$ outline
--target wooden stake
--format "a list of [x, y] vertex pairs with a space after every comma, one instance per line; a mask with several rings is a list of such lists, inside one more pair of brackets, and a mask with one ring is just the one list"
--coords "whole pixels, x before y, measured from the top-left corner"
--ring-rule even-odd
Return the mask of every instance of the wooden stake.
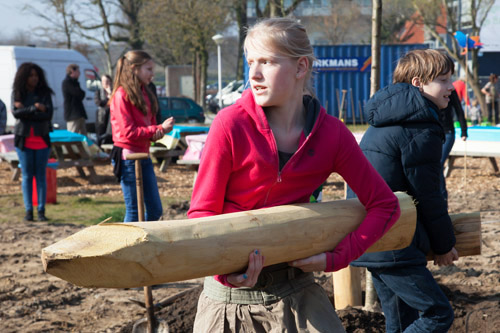
[[361, 104], [362, 103], [358, 100], [359, 111], [360, 115], [360, 121], [363, 126], [364, 123], [363, 116], [363, 112]]
[[346, 97], [347, 91], [348, 90], [342, 89], [342, 97], [340, 109], [339, 119], [343, 122], [345, 122], [344, 119], [344, 111]]
[[333, 285], [335, 308], [338, 309], [343, 309], [349, 306], [362, 306], [361, 275], [360, 268], [351, 266], [345, 268], [333, 273]]
[[[321, 203], [288, 205], [188, 220], [127, 223], [110, 223], [89, 227], [42, 250], [42, 261], [46, 272], [77, 285], [88, 287], [128, 288], [185, 280], [218, 274], [225, 274], [239, 271], [248, 266], [248, 254], [255, 249], [260, 249], [266, 258], [266, 265], [290, 261], [331, 250], [349, 233], [355, 230], [366, 214], [364, 207], [355, 199]], [[402, 193], [397, 193], [401, 209], [401, 218], [369, 251], [376, 251], [403, 248], [410, 244], [416, 224], [416, 211], [411, 197]]]
[[353, 118], [353, 125], [356, 126], [356, 120], [355, 109], [354, 102], [353, 98], [352, 89], [350, 89], [350, 95], [351, 107]]

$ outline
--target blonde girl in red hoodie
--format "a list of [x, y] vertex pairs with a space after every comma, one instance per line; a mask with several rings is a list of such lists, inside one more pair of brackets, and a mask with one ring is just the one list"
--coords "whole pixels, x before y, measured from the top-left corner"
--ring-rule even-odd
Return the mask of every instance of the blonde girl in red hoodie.
[[[159, 111], [157, 101], [152, 91], [147, 88], [154, 76], [154, 62], [148, 53], [138, 50], [128, 51], [117, 63], [116, 75], [110, 105], [110, 112], [113, 141], [114, 145], [111, 155], [114, 168], [114, 173], [120, 181], [124, 197], [126, 211], [124, 222], [138, 221], [138, 211], [136, 187], [135, 164], [134, 160], [126, 160], [127, 155], [133, 153], [148, 153], [151, 142], [159, 139], [172, 130], [174, 122], [172, 117], [166, 120], [161, 125], [156, 125], [156, 115]], [[162, 206], [152, 162], [150, 158], [141, 161], [143, 177], [145, 212], [146, 221], [158, 220], [162, 215]]]
[[252, 89], [247, 89], [235, 104], [219, 112], [212, 124], [203, 153], [188, 215], [191, 218], [297, 203], [308, 202], [311, 195], [333, 172], [338, 172], [358, 195], [367, 212], [366, 217], [358, 229], [348, 235], [334, 250], [292, 262], [273, 265], [265, 267], [264, 254], [257, 249], [250, 254], [248, 268], [243, 272], [206, 278], [203, 292], [200, 297], [194, 328], [194, 332], [344, 332], [343, 328], [325, 292], [314, 280], [313, 271], [333, 271], [345, 267], [385, 233], [399, 217], [399, 205], [396, 197], [363, 155], [354, 137], [341, 121], [327, 114], [312, 93], [310, 81], [314, 55], [305, 28], [293, 19], [276, 18], [262, 21], [249, 29], [244, 46], [249, 68], [249, 82]]

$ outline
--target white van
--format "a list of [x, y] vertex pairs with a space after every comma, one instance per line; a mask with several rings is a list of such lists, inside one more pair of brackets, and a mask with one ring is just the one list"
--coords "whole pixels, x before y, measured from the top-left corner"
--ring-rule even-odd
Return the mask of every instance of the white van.
[[0, 98], [5, 104], [8, 110], [7, 129], [12, 131], [15, 124], [15, 119], [12, 115], [11, 110], [11, 100], [12, 88], [16, 72], [19, 66], [25, 62], [32, 62], [38, 65], [44, 70], [48, 84], [55, 94], [52, 96], [52, 100], [54, 109], [53, 124], [57, 127], [62, 129], [66, 128], [66, 123], [64, 120], [64, 101], [62, 91], [62, 82], [66, 76], [66, 67], [70, 64], [77, 64], [80, 68], [81, 74], [79, 79], [81, 88], [86, 92], [83, 103], [88, 117], [87, 122], [87, 129], [93, 130], [95, 123], [96, 110], [97, 108], [93, 100], [96, 87], [96, 80], [98, 76], [93, 65], [81, 54], [75, 50], [14, 46], [0, 46]]

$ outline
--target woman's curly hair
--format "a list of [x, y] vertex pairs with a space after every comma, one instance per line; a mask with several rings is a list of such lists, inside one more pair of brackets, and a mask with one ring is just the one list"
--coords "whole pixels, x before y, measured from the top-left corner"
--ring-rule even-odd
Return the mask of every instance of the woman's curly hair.
[[39, 78], [37, 86], [35, 88], [35, 92], [41, 95], [45, 95], [54, 94], [53, 90], [48, 86], [46, 79], [45, 74], [42, 68], [38, 65], [34, 63], [30, 62], [25, 63], [21, 64], [16, 73], [13, 85], [14, 99], [16, 101], [23, 101], [27, 94], [27, 89], [26, 84], [30, 75], [31, 75], [32, 70], [35, 70]]

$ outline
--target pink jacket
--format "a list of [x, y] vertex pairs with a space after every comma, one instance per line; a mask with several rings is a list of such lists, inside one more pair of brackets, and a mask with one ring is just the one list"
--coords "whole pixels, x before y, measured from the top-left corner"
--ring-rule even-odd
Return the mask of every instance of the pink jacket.
[[338, 172], [354, 191], [368, 212], [358, 229], [348, 235], [331, 252], [327, 252], [327, 272], [341, 269], [357, 258], [392, 226], [400, 215], [398, 200], [384, 181], [364, 156], [351, 132], [337, 119], [329, 115], [321, 108], [311, 132], [306, 138], [303, 132], [297, 151], [279, 172], [277, 145], [262, 108], [255, 103], [252, 92], [248, 89], [235, 104], [221, 111], [215, 118], [211, 126], [200, 163], [199, 172], [193, 193], [188, 217], [193, 218], [269, 207], [286, 204], [308, 202], [312, 192], [325, 182], [332, 172]]
[[[161, 128], [161, 125], [156, 125], [156, 120], [149, 107], [147, 117], [136, 107], [129, 101], [127, 94], [123, 88], [119, 87], [114, 94], [110, 104], [110, 112], [112, 131], [112, 136], [114, 145], [123, 148], [136, 152], [142, 152], [149, 153], [150, 141], [156, 131]], [[143, 91], [144, 97], [148, 106], [150, 105], [147, 94]]]

